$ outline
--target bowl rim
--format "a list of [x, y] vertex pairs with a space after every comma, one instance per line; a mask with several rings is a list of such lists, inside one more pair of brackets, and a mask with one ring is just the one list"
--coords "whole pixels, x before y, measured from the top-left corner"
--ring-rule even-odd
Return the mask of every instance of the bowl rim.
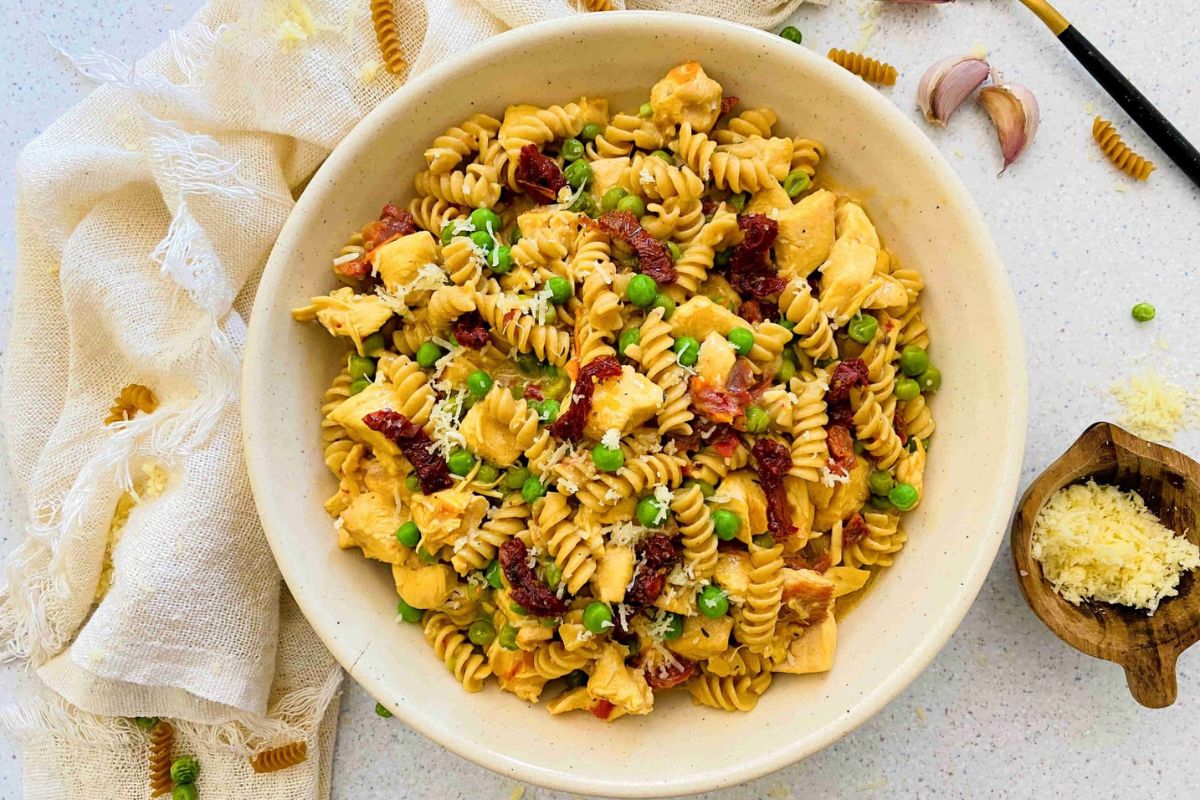
[[[926, 167], [959, 213], [964, 228], [980, 251], [980, 267], [989, 280], [1004, 330], [993, 332], [1011, 357], [1009, 404], [1000, 416], [1011, 420], [1003, 446], [994, 504], [988, 517], [977, 522], [981, 540], [956, 589], [915, 647], [846, 713], [818, 731], [781, 743], [754, 759], [725, 764], [667, 785], [585, 777], [488, 751], [457, 729], [433, 726], [404, 706], [388, 706], [405, 724], [465, 759], [514, 779], [561, 791], [619, 797], [662, 797], [703, 792], [743, 783], [781, 769], [831, 745], [861, 726], [904, 690], [926, 668], [958, 628], [982, 587], [1008, 530], [1024, 455], [1028, 409], [1026, 355], [1015, 301], [1005, 269], [982, 214], [960, 178], [924, 132], [889, 99], [858, 78], [807, 48], [789, 51], [836, 89], [870, 106], [913, 150], [926, 158]], [[617, 14], [583, 14], [544, 21], [503, 32], [412, 78], [365, 116], [332, 151], [310, 180], [315, 184], [325, 175], [341, 172], [375, 136], [378, 123], [427, 89], [542, 40], [578, 36], [584, 30], [616, 30], [644, 36], [649, 22], [657, 33], [701, 26], [716, 27], [733, 40], [751, 37], [779, 38], [773, 34], [726, 20], [672, 12], [628, 11]], [[259, 403], [265, 396], [254, 365], [266, 356], [265, 326], [255, 325], [286, 272], [287, 254], [304, 234], [304, 219], [319, 209], [309, 192], [300, 196], [282, 228], [262, 274], [248, 329], [242, 372], [243, 422], [271, 413]], [[289, 591], [298, 577], [292, 559], [278, 557], [288, 552], [286, 531], [272, 521], [270, 485], [266, 467], [266, 444], [247, 433], [250, 426], [243, 423], [243, 442], [249, 479], [265, 534]], [[352, 671], [359, 654], [330, 646], [334, 624], [325, 609], [300, 593], [292, 593], [303, 614], [340, 664], [372, 697], [389, 697], [380, 679]]]

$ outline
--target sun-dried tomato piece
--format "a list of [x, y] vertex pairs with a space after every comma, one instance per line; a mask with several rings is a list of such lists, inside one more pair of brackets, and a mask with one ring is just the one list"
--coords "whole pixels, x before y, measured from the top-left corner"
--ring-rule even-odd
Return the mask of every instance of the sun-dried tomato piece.
[[574, 385], [569, 406], [548, 429], [553, 436], [562, 441], [576, 442], [582, 438], [584, 428], [591, 410], [592, 398], [596, 383], [620, 376], [622, 371], [619, 362], [613, 356], [600, 356], [581, 367]]
[[371, 262], [364, 255], [363, 257], [334, 265], [333, 269], [336, 275], [349, 281], [361, 281], [367, 278], [371, 274], [372, 268]]
[[627, 242], [639, 257], [639, 270], [660, 285], [674, 283], [677, 278], [674, 262], [666, 245], [654, 238], [642, 228], [637, 219], [632, 213], [623, 211], [611, 211], [602, 215], [597, 221], [597, 225], [603, 232]]
[[383, 206], [378, 220], [367, 224], [362, 230], [364, 248], [369, 252], [387, 241], [400, 236], [409, 235], [420, 230], [413, 215], [407, 209], [401, 209], [390, 203]]
[[567, 609], [566, 603], [560, 599], [538, 578], [528, 563], [528, 551], [526, 545], [520, 539], [512, 538], [499, 547], [499, 561], [505, 577], [511, 586], [510, 595], [513, 600], [531, 615], [541, 617], [552, 617], [565, 613]]
[[676, 453], [681, 454], [686, 454], [698, 451], [702, 448], [703, 444], [700, 434], [694, 430], [690, 433], [686, 434], [678, 432], [672, 432], [667, 434], [668, 440], [674, 443]]
[[777, 542], [786, 539], [795, 532], [784, 484], [784, 478], [793, 465], [789, 449], [781, 443], [771, 439], [764, 438], [757, 441], [751, 451], [755, 461], [755, 466], [767, 503], [767, 516], [768, 530]]
[[722, 98], [720, 106], [720, 116], [723, 116], [727, 114], [736, 106], [739, 101], [738, 96], [727, 96]]
[[712, 216], [720, 206], [720, 201], [710, 198], [706, 198], [701, 201], [701, 206], [702, 214], [707, 218], [711, 218]]
[[679, 554], [671, 541], [667, 536], [659, 534], [643, 539], [638, 548], [638, 554], [644, 564], [651, 569], [665, 569], [675, 564], [679, 559]]
[[840, 425], [832, 425], [828, 427], [827, 438], [827, 444], [833, 468], [845, 476], [855, 466], [856, 458], [853, 447], [853, 437], [847, 427]]
[[739, 317], [752, 324], [756, 324], [760, 323], [765, 319], [762, 306], [759, 300], [751, 298], [743, 302], [739, 307], [737, 313]]
[[841, 405], [849, 401], [849, 393], [852, 388], [865, 386], [869, 383], [868, 368], [864, 361], [860, 357], [852, 360], [839, 362], [829, 380], [829, 387], [826, 397], [827, 404], [831, 406]]
[[738, 217], [738, 225], [744, 234], [743, 239], [733, 250], [730, 262], [730, 284], [740, 293], [760, 299], [780, 293], [787, 283], [776, 274], [767, 257], [778, 233], [778, 223], [763, 214], [749, 214]]
[[853, 408], [847, 403], [828, 409], [829, 421], [831, 425], [836, 425], [848, 428], [853, 427]]
[[902, 414], [896, 412], [893, 417], [893, 427], [900, 440], [902, 445], [906, 445], [908, 442], [908, 437], [905, 423]]
[[401, 413], [386, 409], [366, 414], [362, 420], [367, 427], [382, 434], [399, 447], [404, 456], [409, 460], [418, 476], [423, 493], [428, 494], [449, 488], [452, 483], [446, 463], [434, 450], [432, 441], [422, 428]]
[[855, 512], [845, 524], [843, 528], [843, 536], [842, 543], [844, 547], [857, 543], [869, 535], [869, 530], [861, 513]]
[[477, 350], [481, 349], [490, 341], [490, 334], [480, 314], [476, 311], [471, 311], [455, 319], [452, 325], [452, 332], [457, 342], [462, 346]]
[[523, 393], [523, 397], [528, 400], [541, 401], [545, 398], [540, 386], [534, 383], [528, 383], [524, 388]]
[[711, 446], [713, 450], [724, 458], [731, 458], [737, 451], [741, 444], [741, 440], [734, 429], [730, 428], [711, 440]]
[[601, 720], [608, 720], [616, 707], [610, 701], [601, 698], [596, 700], [590, 709], [591, 714]]
[[643, 567], [639, 567], [636, 571], [624, 599], [625, 604], [631, 607], [639, 609], [650, 605], [656, 601], [665, 587], [665, 576], [662, 572]]
[[690, 382], [690, 389], [692, 404], [696, 412], [714, 422], [727, 423], [743, 412], [744, 408], [749, 404], [749, 398], [747, 394], [744, 404], [739, 398], [699, 377], [693, 377]]
[[542, 203], [547, 204], [556, 202], [559, 190], [568, 184], [561, 169], [553, 159], [541, 153], [536, 145], [530, 144], [521, 148], [514, 181], [520, 189]]
[[644, 675], [648, 685], [655, 690], [662, 690], [672, 688], [690, 679], [695, 672], [696, 666], [694, 662], [679, 656], [674, 656], [674, 663], [668, 661], [654, 666], [647, 664], [644, 668]]

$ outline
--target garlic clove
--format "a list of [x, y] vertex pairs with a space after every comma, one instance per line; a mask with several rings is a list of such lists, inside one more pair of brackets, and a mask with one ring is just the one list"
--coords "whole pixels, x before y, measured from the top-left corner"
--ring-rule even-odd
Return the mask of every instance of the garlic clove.
[[938, 61], [927, 70], [920, 81], [917, 92], [918, 105], [929, 122], [945, 127], [950, 118], [965, 99], [988, 78], [991, 68], [985, 60], [972, 56], [953, 56]]
[[1033, 141], [1040, 123], [1040, 110], [1035, 97], [1027, 87], [1013, 83], [986, 87], [980, 92], [979, 103], [985, 108], [995, 125], [1004, 161], [1004, 167], [1001, 172], [1017, 160]]

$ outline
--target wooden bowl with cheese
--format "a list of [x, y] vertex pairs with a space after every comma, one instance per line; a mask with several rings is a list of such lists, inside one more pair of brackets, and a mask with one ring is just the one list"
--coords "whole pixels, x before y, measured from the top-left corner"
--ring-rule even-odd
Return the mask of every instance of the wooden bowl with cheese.
[[1194, 570], [1184, 572], [1173, 595], [1165, 597], [1152, 614], [1120, 604], [1087, 601], [1076, 604], [1065, 599], [1043, 572], [1043, 564], [1035, 557], [1034, 532], [1039, 515], [1052, 496], [1061, 489], [1088, 480], [1136, 492], [1165, 527], [1196, 545], [1200, 540], [1197, 518], [1200, 514], [1200, 464], [1176, 451], [1140, 438], [1111, 423], [1100, 422], [1090, 426], [1077, 441], [1033, 482], [1020, 502], [1011, 530], [1011, 548], [1020, 588], [1033, 611], [1051, 631], [1076, 649], [1123, 666], [1132, 696], [1145, 707], [1160, 708], [1171, 705], [1177, 697], [1176, 668], [1177, 657], [1200, 638], [1200, 581]]

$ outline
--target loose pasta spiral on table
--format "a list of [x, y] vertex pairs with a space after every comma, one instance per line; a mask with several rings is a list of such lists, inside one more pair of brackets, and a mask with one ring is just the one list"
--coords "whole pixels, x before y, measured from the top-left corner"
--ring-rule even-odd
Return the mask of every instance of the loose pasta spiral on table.
[[[650, 90], [644, 107], [610, 111], [604, 99], [481, 109], [431, 142], [403, 213], [390, 204], [332, 260], [338, 287], [292, 312], [297, 321], [318, 323], [347, 346], [319, 403], [323, 457], [336, 485], [323, 509], [334, 518], [338, 546], [386, 564], [399, 596], [397, 622], [420, 620], [426, 644], [447, 667], [447, 680], [475, 693], [490, 682], [555, 714], [586, 710], [605, 721], [652, 712], [655, 696], [677, 685], [701, 706], [751, 711], [779, 673], [822, 672], [834, 668], [838, 595], [872, 584], [869, 574], [892, 565], [907, 539], [903, 513], [922, 504], [939, 374], [929, 362], [931, 337], [921, 301], [923, 276], [886, 247], [862, 205], [824, 182], [825, 149], [765, 108], [729, 109], [722, 86], [693, 62], [674, 68]], [[292, 763], [282, 752], [263, 763]]]
[[171, 776], [172, 752], [174, 741], [174, 728], [170, 723], [164, 720], [160, 720], [151, 728], [150, 735], [149, 762], [149, 775], [151, 796], [156, 797], [168, 794], [172, 791], [173, 780]]
[[371, 0], [370, 8], [375, 31], [381, 55], [388, 71], [394, 74], [400, 74], [407, 65], [404, 59], [399, 32], [395, 16], [393, 0]]
[[1094, 139], [1107, 159], [1118, 169], [1130, 177], [1145, 182], [1156, 168], [1155, 164], [1139, 155], [1127, 146], [1110, 121], [1098, 116], [1094, 120], [1092, 132]]
[[155, 394], [149, 387], [139, 384], [129, 384], [123, 388], [117, 396], [104, 421], [106, 425], [130, 419], [139, 412], [147, 414], [154, 412], [158, 406], [158, 400]]
[[303, 741], [297, 741], [282, 746], [265, 750], [249, 759], [251, 766], [256, 773], [267, 773], [279, 771], [302, 763], [307, 760], [307, 743]]
[[894, 66], [865, 56], [855, 52], [834, 48], [829, 51], [828, 58], [835, 63], [871, 83], [890, 86], [894, 85], [898, 76], [898, 72]]

